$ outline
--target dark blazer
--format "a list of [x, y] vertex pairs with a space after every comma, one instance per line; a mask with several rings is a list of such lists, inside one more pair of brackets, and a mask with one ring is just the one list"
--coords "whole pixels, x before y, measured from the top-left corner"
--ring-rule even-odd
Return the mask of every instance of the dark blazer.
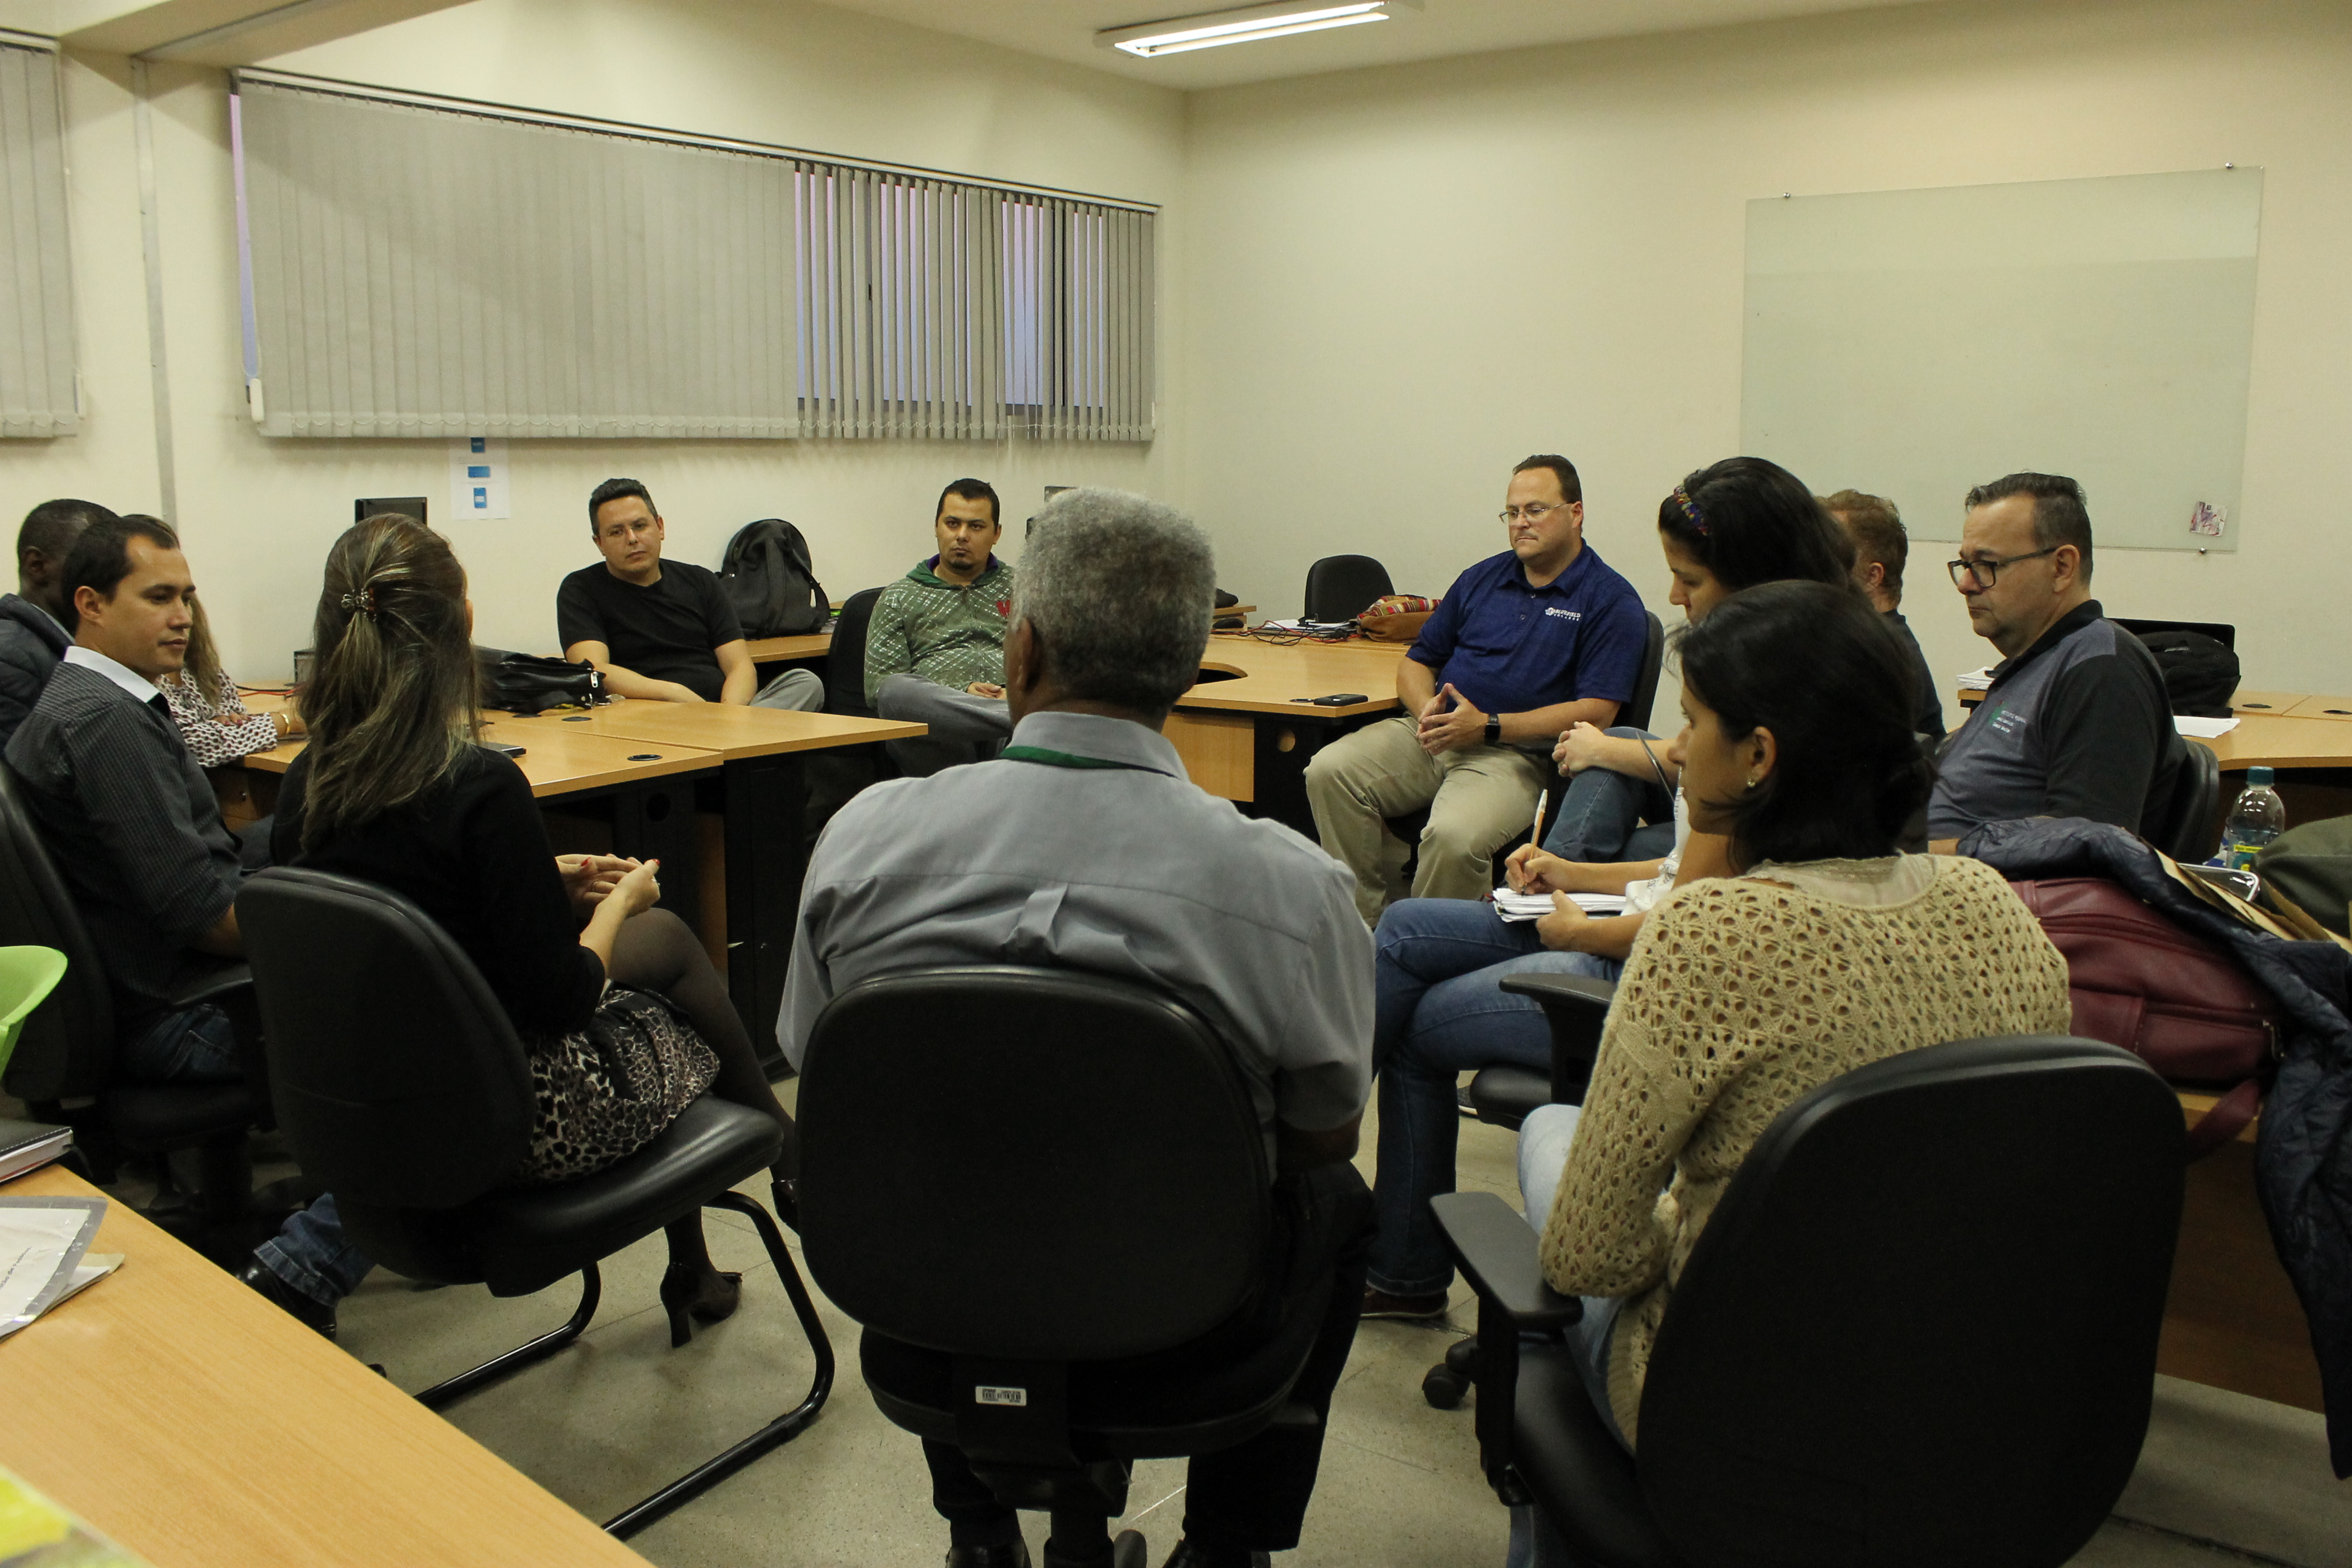
[[4, 748], [36, 703], [71, 639], [70, 635], [43, 610], [16, 594], [0, 595], [0, 751]]

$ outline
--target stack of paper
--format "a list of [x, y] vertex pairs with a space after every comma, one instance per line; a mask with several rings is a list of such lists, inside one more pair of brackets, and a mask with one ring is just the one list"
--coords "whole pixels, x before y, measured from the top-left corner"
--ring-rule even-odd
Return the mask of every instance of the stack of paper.
[[71, 1130], [66, 1127], [0, 1118], [0, 1182], [5, 1182], [61, 1156], [71, 1141]]
[[[1518, 922], [1537, 920], [1554, 911], [1553, 895], [1549, 892], [1518, 893], [1498, 887], [1493, 896], [1497, 911], [1507, 922]], [[1574, 893], [1566, 896], [1589, 915], [1601, 917], [1620, 915], [1625, 912], [1626, 901], [1622, 894]]]
[[121, 1255], [88, 1255], [87, 1248], [105, 1212], [107, 1200], [62, 1197], [0, 1197], [0, 1339], [16, 1332], [47, 1310], [113, 1270], [121, 1261]]
[[1991, 679], [1991, 670], [1989, 666], [1974, 671], [1964, 673], [1956, 678], [1957, 689], [1964, 690], [1984, 690], [1989, 689]]
[[2210, 718], [2176, 714], [2174, 721], [2177, 732], [2184, 736], [2206, 739], [2215, 739], [2237, 728], [2242, 721], [2235, 715], [2223, 718]]

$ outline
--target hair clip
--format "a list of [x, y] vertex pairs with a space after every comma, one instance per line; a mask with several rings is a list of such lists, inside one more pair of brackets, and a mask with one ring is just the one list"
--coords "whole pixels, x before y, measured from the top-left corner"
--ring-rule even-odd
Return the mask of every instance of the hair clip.
[[340, 605], [347, 613], [364, 614], [372, 619], [378, 614], [373, 584], [348, 592], [341, 596]]
[[1673, 488], [1672, 497], [1694, 530], [1703, 536], [1708, 534], [1708, 526], [1699, 510], [1681, 483]]

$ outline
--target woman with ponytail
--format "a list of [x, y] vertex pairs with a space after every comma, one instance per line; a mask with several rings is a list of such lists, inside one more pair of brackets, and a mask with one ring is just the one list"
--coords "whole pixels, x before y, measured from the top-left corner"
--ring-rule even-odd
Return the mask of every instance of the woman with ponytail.
[[[1971, 858], [1901, 853], [1897, 846], [1929, 789], [1931, 771], [1916, 742], [1909, 663], [1875, 610], [1850, 590], [1781, 581], [1731, 595], [1681, 643], [1683, 732], [1673, 744], [1692, 827], [1726, 842], [1724, 874], [1676, 888], [1652, 910], [1620, 978], [1583, 1104], [1539, 1107], [1521, 1127], [1518, 1164], [1528, 1222], [1540, 1230], [1542, 1270], [1553, 1289], [1586, 1299], [1570, 1343], [1587, 1392], [1604, 1422], [1633, 1449], [1648, 1360], [1680, 1269], [1749, 1150], [1784, 1110], [1824, 1082], [1875, 1060], [1955, 1038], [2067, 1031], [2071, 1012], [2065, 963], [1998, 873]], [[1571, 1568], [1583, 1561], [1530, 1509], [1514, 1510], [1511, 1568]]]
[[[383, 885], [416, 902], [472, 960], [527, 1046], [538, 1107], [522, 1182], [565, 1181], [610, 1165], [643, 1146], [705, 1089], [774, 1117], [787, 1135], [775, 1172], [779, 1209], [792, 1220], [798, 1139], [759, 1066], [752, 1045], [698, 939], [658, 901], [657, 862], [552, 854], [527, 781], [510, 760], [478, 744], [478, 679], [465, 575], [446, 541], [411, 518], [379, 514], [352, 526], [331, 547], [315, 620], [316, 672], [299, 698], [310, 744], [287, 772], [272, 837], [276, 863], [332, 871]], [[671, 1261], [660, 1290], [676, 1345], [691, 1336], [690, 1318], [714, 1321], [734, 1310], [740, 1277], [717, 1272], [706, 1253], [698, 1214], [668, 1227]]]

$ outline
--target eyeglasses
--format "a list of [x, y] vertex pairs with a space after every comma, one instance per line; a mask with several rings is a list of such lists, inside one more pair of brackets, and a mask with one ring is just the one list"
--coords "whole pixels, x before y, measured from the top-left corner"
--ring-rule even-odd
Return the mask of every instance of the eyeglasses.
[[1966, 590], [1971, 584], [1979, 589], [1988, 589], [1994, 585], [2000, 568], [2021, 562], [2052, 555], [2060, 545], [2041, 551], [2000, 558], [1981, 558], [1975, 560], [1955, 560], [1947, 563], [1954, 586]]
[[1550, 511], [1562, 509], [1574, 503], [1550, 503], [1505, 508], [1498, 515], [1498, 520], [1508, 525], [1523, 518], [1529, 522], [1536, 522]]

